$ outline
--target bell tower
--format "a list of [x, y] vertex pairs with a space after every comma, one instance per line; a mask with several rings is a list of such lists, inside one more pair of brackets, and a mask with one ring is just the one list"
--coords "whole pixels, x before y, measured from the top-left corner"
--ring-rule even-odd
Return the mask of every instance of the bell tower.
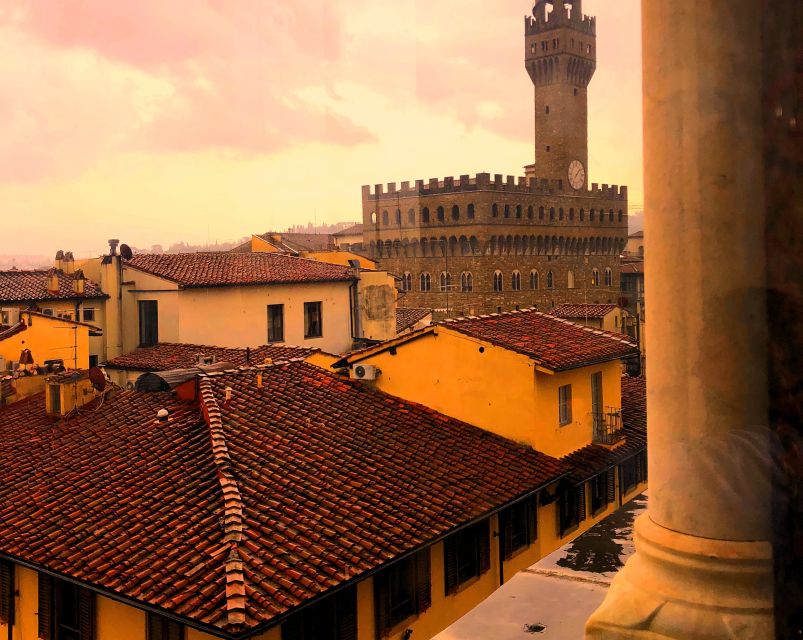
[[584, 190], [588, 176], [588, 133], [587, 88], [596, 68], [596, 37], [595, 18], [582, 15], [582, 0], [537, 0], [531, 16], [525, 16], [525, 66], [534, 85], [535, 165], [528, 168], [528, 175], [554, 180], [562, 180], [567, 189]]

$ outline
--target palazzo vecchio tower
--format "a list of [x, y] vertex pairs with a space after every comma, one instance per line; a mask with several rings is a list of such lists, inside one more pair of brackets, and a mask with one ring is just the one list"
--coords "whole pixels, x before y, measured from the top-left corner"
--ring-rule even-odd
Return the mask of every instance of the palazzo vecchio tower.
[[596, 19], [582, 14], [582, 0], [539, 0], [524, 21], [525, 68], [534, 86], [535, 162], [525, 167], [525, 175], [517, 177], [486, 173], [362, 187], [363, 247], [367, 254], [401, 279], [400, 306], [433, 308], [438, 318], [499, 312], [534, 306], [543, 311], [565, 302], [617, 302], [621, 267], [619, 257], [627, 241], [627, 187], [588, 182], [587, 88], [596, 68]]

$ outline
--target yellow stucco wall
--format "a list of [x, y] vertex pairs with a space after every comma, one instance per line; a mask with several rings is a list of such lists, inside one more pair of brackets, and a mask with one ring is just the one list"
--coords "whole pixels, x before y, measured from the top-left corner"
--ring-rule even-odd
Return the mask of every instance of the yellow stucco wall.
[[47, 317], [22, 313], [20, 318], [27, 323], [29, 318], [31, 323], [27, 329], [0, 341], [0, 355], [8, 361], [18, 360], [23, 349], [30, 349], [37, 365], [43, 365], [46, 360], [62, 359], [66, 367], [74, 369], [89, 367], [90, 341], [88, 326], [71, 323], [55, 317]]
[[144, 611], [123, 603], [98, 595], [96, 599], [96, 613], [97, 635], [96, 640], [142, 640], [146, 638], [146, 623], [147, 615]]
[[396, 313], [398, 294], [394, 278], [384, 271], [361, 271], [357, 289], [360, 314], [359, 329], [361, 338], [383, 341], [392, 339], [396, 337]]
[[363, 269], [376, 269], [376, 262], [370, 259], [347, 250], [331, 250], [329, 251], [306, 251], [302, 252], [302, 257], [340, 265], [349, 266], [349, 260], [357, 260]]
[[[591, 410], [591, 374], [597, 371], [603, 372], [603, 402], [605, 406], [621, 407], [621, 366], [618, 360], [553, 374], [537, 371], [532, 360], [527, 357], [476, 339], [466, 337], [445, 327], [438, 327], [434, 332], [398, 345], [394, 356], [387, 350], [364, 358], [361, 362], [378, 366], [382, 372], [374, 384], [382, 391], [423, 404], [444, 413], [516, 441], [527, 443], [542, 452], [559, 458], [591, 442], [592, 429]], [[572, 422], [564, 427], [558, 424], [558, 386], [572, 384]]]

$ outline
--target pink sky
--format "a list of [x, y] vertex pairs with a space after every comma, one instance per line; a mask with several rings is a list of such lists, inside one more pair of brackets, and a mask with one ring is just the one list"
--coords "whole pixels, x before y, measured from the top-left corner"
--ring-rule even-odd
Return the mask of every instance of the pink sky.
[[[333, 1], [196, 0], [189, 2], [74, 0], [55, 3], [9, 0], [0, 7], [0, 115], [4, 124], [0, 145], [0, 254], [53, 253], [60, 248], [82, 256], [101, 252], [110, 236], [144, 249], [155, 243], [223, 241], [309, 221], [330, 222], [360, 219], [360, 185], [480, 172], [519, 174], [532, 157], [532, 86], [523, 66], [523, 15], [531, 9], [527, 0]], [[642, 206], [639, 0], [585, 0], [584, 12], [597, 16], [598, 68], [590, 89], [590, 181], [629, 185], [631, 210]]]

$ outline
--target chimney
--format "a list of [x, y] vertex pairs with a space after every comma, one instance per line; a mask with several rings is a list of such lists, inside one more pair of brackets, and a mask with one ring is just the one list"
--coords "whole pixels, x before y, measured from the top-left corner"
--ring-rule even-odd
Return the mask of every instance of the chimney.
[[54, 268], [58, 270], [62, 270], [63, 268], [64, 253], [62, 250], [58, 250], [55, 257]]
[[73, 287], [73, 292], [77, 295], [85, 295], [85, 277], [82, 270], [79, 269], [74, 272]]
[[72, 252], [69, 251], [63, 254], [62, 269], [65, 274], [71, 274], [75, 271], [74, 264], [74, 260]]
[[45, 388], [46, 414], [56, 416], [65, 416], [93, 400], [97, 396], [88, 375], [88, 371], [74, 370], [49, 376], [45, 380]]
[[119, 239], [109, 239], [108, 242], [110, 250], [109, 253], [110, 256], [114, 256], [117, 255], [117, 248], [120, 242]]
[[157, 413], [157, 420], [160, 422], [167, 422], [169, 418], [169, 411], [165, 409], [160, 409]]
[[60, 291], [59, 282], [59, 273], [56, 268], [51, 268], [48, 272], [46, 278], [46, 286], [48, 293], [56, 294]]

